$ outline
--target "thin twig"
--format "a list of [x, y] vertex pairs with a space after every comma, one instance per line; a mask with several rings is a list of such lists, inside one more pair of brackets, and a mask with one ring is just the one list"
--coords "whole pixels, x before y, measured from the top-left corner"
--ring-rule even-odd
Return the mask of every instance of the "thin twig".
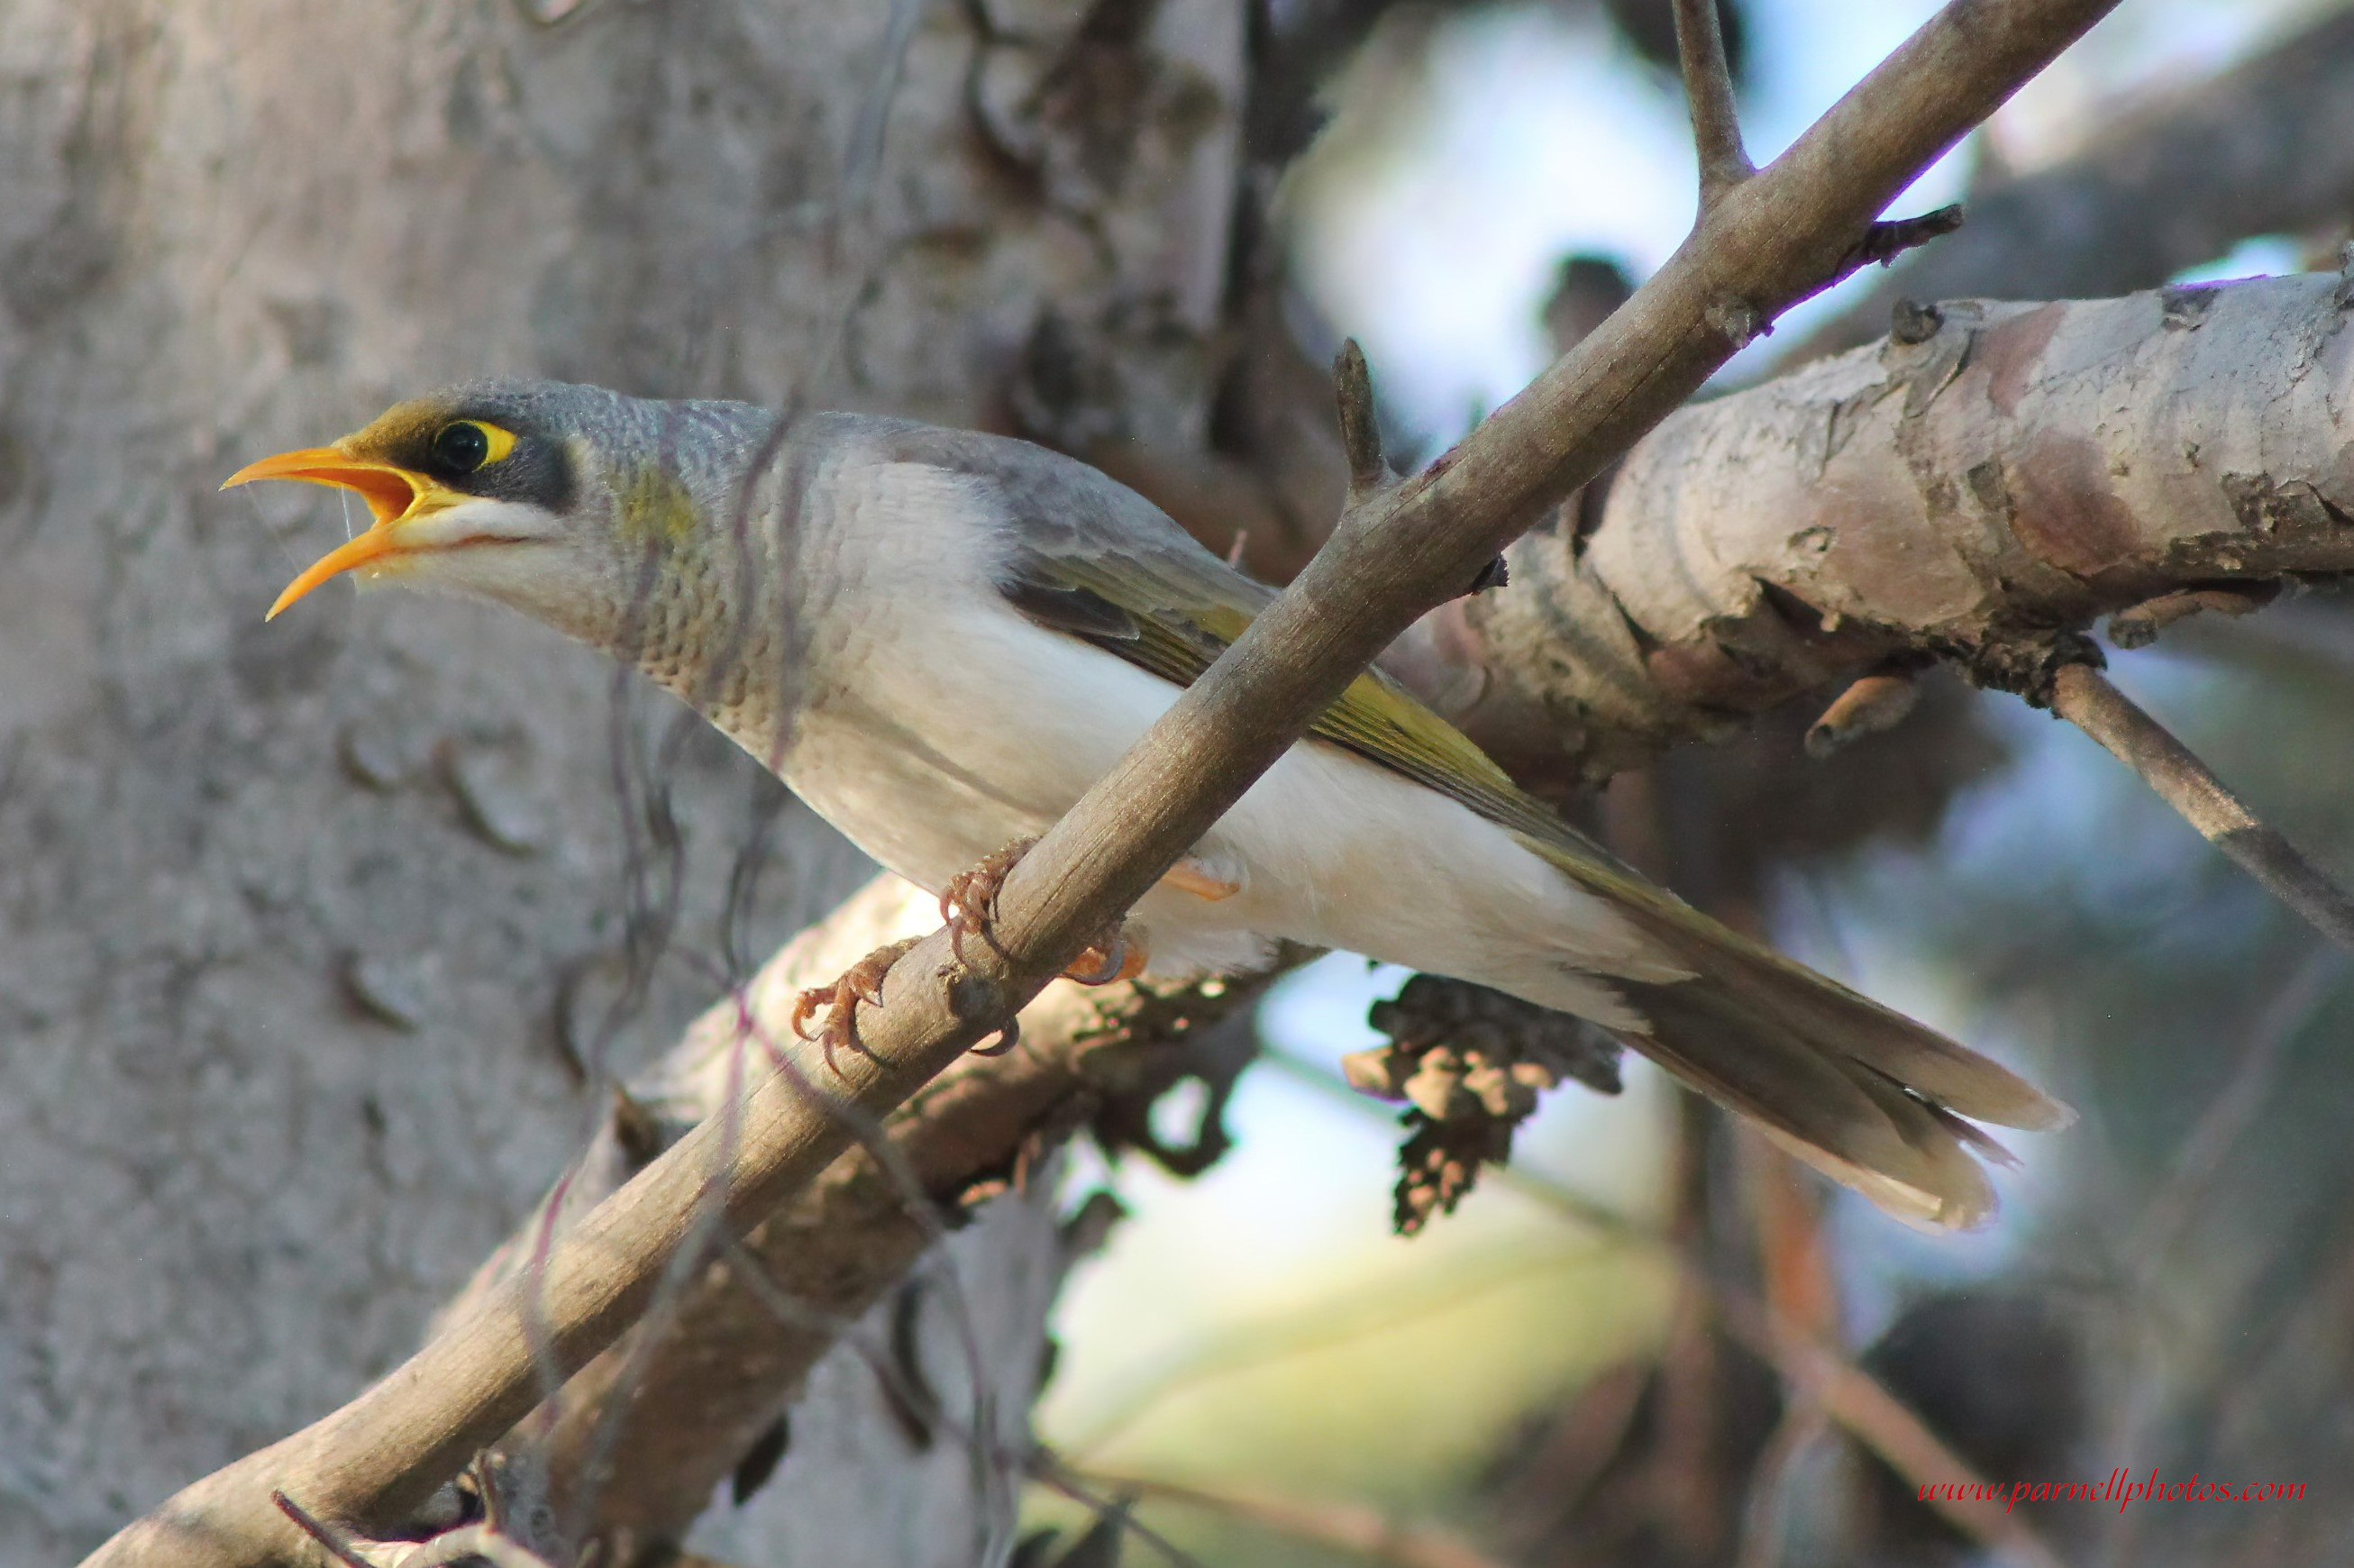
[[1905, 252], [1959, 230], [1964, 225], [1964, 208], [1958, 204], [1951, 204], [1911, 217], [1877, 221], [1871, 225], [1850, 256], [1853, 270], [1875, 263], [1885, 268]]
[[1858, 678], [1842, 692], [1805, 733], [1804, 747], [1808, 757], [1824, 759], [1861, 737], [1894, 727], [1914, 711], [1921, 695], [1918, 682], [1911, 671], [1883, 671]]
[[1349, 338], [1338, 353], [1332, 371], [1339, 430], [1350, 469], [1349, 503], [1360, 506], [1396, 481], [1386, 461], [1380, 433], [1367, 361], [1356, 339]]
[[2090, 664], [2063, 665], [2054, 679], [2052, 701], [2052, 712], [2074, 724], [2125, 763], [2200, 832], [2315, 929], [2341, 946], [2354, 950], [2354, 897], [2277, 830], [2258, 819], [2191, 751]]
[[270, 1494], [271, 1504], [305, 1535], [345, 1568], [376, 1568], [344, 1533], [314, 1517], [281, 1489], [273, 1489]]
[[1733, 188], [1751, 177], [1755, 171], [1743, 143], [1729, 64], [1723, 39], [1717, 0], [1674, 0], [1674, 23], [1682, 79], [1693, 130], [1699, 168], [1701, 210], [1705, 215]]
[[1122, 1531], [1148, 1543], [1177, 1568], [1207, 1568], [1198, 1559], [1134, 1517], [1134, 1512], [1117, 1498], [1108, 1499], [1098, 1494], [1091, 1485], [1044, 1448], [1034, 1448], [1029, 1457], [1028, 1473], [1038, 1483], [1090, 1510], [1099, 1520], [1115, 1519]]

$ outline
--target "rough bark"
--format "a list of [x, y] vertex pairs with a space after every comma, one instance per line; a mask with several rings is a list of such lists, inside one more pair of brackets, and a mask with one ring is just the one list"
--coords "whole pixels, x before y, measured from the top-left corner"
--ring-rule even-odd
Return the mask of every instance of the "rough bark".
[[[821, 397], [987, 425], [1041, 323], [1122, 344], [1121, 420], [1179, 445], [1207, 421], [1240, 96], [1241, 7], [1222, 0], [1166, 0], [1130, 29], [1081, 33], [1091, 5], [586, 5], [550, 28], [520, 5], [19, 0], [0, 14], [0, 1562], [68, 1561], [176, 1485], [315, 1415], [411, 1348], [428, 1314], [529, 1207], [602, 1102], [557, 1041], [596, 1051], [625, 922], [663, 906], [662, 819], [615, 800], [604, 664], [508, 619], [394, 595], [263, 629], [260, 610], [326, 526], [288, 532], [214, 485], [240, 460], [336, 434], [423, 386], [487, 372], [579, 376], [647, 393]], [[660, 779], [685, 841], [677, 946], [763, 951], [854, 884], [861, 863], [803, 813], [787, 812], [753, 916], [722, 936], [729, 871], [759, 779], [723, 746], [691, 738]], [[663, 967], [648, 1008], [606, 1049], [623, 1066], [665, 1041], [710, 990], [694, 969]], [[883, 1420], [868, 1383], [832, 1373], [816, 1385], [851, 1404], [811, 1422]], [[911, 1541], [843, 1535], [837, 1561], [916, 1562]], [[864, 1489], [870, 1460], [843, 1448], [840, 1486]], [[624, 881], [624, 819], [646, 884]], [[988, 79], [991, 135], [967, 90]]]
[[2242, 239], [2257, 234], [2342, 235], [2354, 220], [2354, 10], [2327, 16], [2226, 73], [2124, 106], [2073, 155], [2045, 170], [1991, 183], [1967, 198], [1967, 223], [1959, 234], [1900, 263], [1861, 302], [1804, 342], [1794, 357], [1809, 358], [1868, 342], [1886, 332], [1893, 302], [1979, 296], [2035, 300], [2103, 297], [2156, 286], [2183, 270], [2221, 257]]

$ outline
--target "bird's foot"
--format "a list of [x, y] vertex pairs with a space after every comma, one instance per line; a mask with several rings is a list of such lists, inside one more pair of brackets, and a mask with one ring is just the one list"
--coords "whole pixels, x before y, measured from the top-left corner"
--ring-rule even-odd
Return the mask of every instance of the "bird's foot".
[[978, 864], [950, 879], [939, 895], [939, 915], [950, 936], [952, 949], [960, 962], [965, 961], [964, 941], [976, 936], [1002, 954], [993, 934], [997, 898], [1009, 874], [1037, 841], [1034, 836], [1016, 840], [983, 858]]
[[[999, 895], [1011, 871], [1038, 841], [1023, 837], [990, 854], [972, 868], [951, 879], [939, 895], [939, 911], [959, 962], [966, 961], [964, 941], [977, 938], [1002, 954], [993, 931]], [[1064, 977], [1087, 985], [1102, 985], [1140, 974], [1146, 962], [1142, 944], [1129, 940], [1116, 922], [1066, 970]]]
[[[1147, 966], [1148, 950], [1140, 936], [1132, 936], [1123, 923], [1116, 922], [1064, 970], [1061, 977], [1085, 986], [1098, 986], [1135, 978]], [[990, 1057], [1002, 1056], [1012, 1051], [1020, 1040], [1019, 1019], [1008, 1018], [996, 1039], [985, 1046], [971, 1047], [970, 1054]]]
[[[880, 947], [855, 962], [832, 983], [801, 991], [796, 1000], [790, 1022], [794, 1033], [804, 1041], [816, 1040], [827, 1068], [837, 1076], [843, 1075], [834, 1056], [837, 1049], [865, 1051], [857, 1031], [856, 1010], [860, 1002], [882, 1003], [881, 983], [896, 960], [917, 944], [918, 938], [909, 938]], [[813, 1033], [804, 1025], [822, 1010], [826, 1013], [822, 1024]]]
[[[964, 961], [963, 941], [977, 936], [1002, 953], [993, 933], [997, 898], [1011, 871], [1038, 841], [1025, 837], [1011, 842], [949, 881], [939, 895], [939, 910], [959, 962]], [[1116, 924], [1066, 970], [1063, 977], [1088, 986], [1135, 978], [1148, 962], [1144, 947]], [[1178, 862], [1161, 880], [1162, 885], [1214, 903], [1239, 894], [1242, 884], [1218, 876], [1191, 856]]]
[[[977, 937], [1002, 954], [993, 932], [997, 898], [1010, 872], [1036, 842], [1034, 837], [1014, 841], [949, 881], [939, 895], [939, 911], [959, 962], [965, 962], [964, 941]], [[1149, 952], [1143, 940], [1116, 921], [1064, 971], [1064, 977], [1084, 985], [1097, 986], [1135, 978], [1146, 966]], [[976, 1047], [973, 1054], [989, 1056], [1004, 1055], [1019, 1042], [1018, 1024], [1010, 1020], [998, 1039], [985, 1047]]]

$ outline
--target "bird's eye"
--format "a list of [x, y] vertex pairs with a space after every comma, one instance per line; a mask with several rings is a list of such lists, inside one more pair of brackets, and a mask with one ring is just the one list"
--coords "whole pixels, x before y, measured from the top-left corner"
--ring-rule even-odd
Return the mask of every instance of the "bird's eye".
[[514, 444], [514, 436], [507, 430], [475, 420], [460, 420], [443, 427], [433, 438], [432, 450], [435, 458], [455, 472], [471, 473], [506, 456]]

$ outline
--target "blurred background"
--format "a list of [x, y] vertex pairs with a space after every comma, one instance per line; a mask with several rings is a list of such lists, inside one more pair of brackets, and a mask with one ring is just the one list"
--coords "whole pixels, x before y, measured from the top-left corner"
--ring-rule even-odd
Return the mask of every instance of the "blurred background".
[[[2040, 1549], [1940, 1521], [1849, 1426], [1702, 1305], [1715, 1287], [1790, 1315], [1879, 1374], [1978, 1476], [2002, 1482], [2147, 1477], [2307, 1483], [2302, 1502], [2020, 1505], [2015, 1516], [2065, 1562], [2333, 1563], [2353, 1557], [2354, 1235], [2344, 1220], [2354, 1006], [2339, 954], [2271, 903], [2084, 736], [2004, 696], [1950, 689], [1898, 731], [1822, 765], [1797, 757], [1797, 716], [1715, 758], [1677, 757], [1612, 791], [1648, 816], [1677, 886], [1722, 913], [1757, 917], [1789, 951], [2016, 1065], [2084, 1110], [2071, 1135], [2021, 1139], [1998, 1225], [1970, 1237], [1924, 1238], [1780, 1165], [1631, 1061], [1618, 1099], [1562, 1088], [1517, 1139], [1518, 1182], [1490, 1178], [1456, 1214], [1409, 1238], [1385, 1234], [1397, 1132], [1384, 1108], [1337, 1089], [1340, 1055], [1380, 1043], [1364, 1012], [1405, 978], [1337, 954], [1284, 980], [1258, 1015], [1267, 1060], [1246, 1073], [1227, 1113], [1237, 1145], [1209, 1174], [1183, 1182], [1140, 1162], [1077, 1173], [1119, 1193], [1130, 1216], [1064, 1297], [1042, 1430], [1076, 1464], [1172, 1483], [1184, 1496], [1144, 1493], [1143, 1518], [1211, 1562], [1615, 1564], [1963, 1563]], [[1547, 323], [1598, 277], [1639, 281], [1681, 241], [1696, 196], [1687, 125], [1658, 31], [1667, 8], [1557, 3], [1391, 7], [1325, 89], [1330, 125], [1285, 177], [1276, 204], [1310, 326], [1365, 343], [1399, 443], [1434, 452], [1515, 391], [1555, 350]], [[2327, 40], [2332, 92], [2354, 98], [2354, 54], [2309, 0], [2141, 0], [2123, 7], [1896, 204], [1914, 211], [2031, 182], [2115, 177], [2119, 130]], [[2344, 757], [2354, 739], [2354, 621], [2331, 596], [2225, 627], [2201, 626], [2114, 662], [2116, 679], [2326, 861], [2354, 863]], [[1920, 0], [1744, 0], [1731, 8], [1746, 134], [1764, 163], [1935, 9]], [[2106, 281], [2051, 290], [2031, 256], [1968, 281], [1967, 292], [2024, 298], [2333, 267], [2352, 211], [2327, 206], [2265, 233], [2175, 210], [2208, 194], [2195, 175], [2126, 200], [2126, 221], [2183, 233], [2175, 250], [2126, 232]], [[1832, 344], [1883, 331], [1887, 281], [1868, 273], [1797, 309], [1722, 375], [1734, 385]], [[2317, 132], [2327, 110], [2282, 111]]]

